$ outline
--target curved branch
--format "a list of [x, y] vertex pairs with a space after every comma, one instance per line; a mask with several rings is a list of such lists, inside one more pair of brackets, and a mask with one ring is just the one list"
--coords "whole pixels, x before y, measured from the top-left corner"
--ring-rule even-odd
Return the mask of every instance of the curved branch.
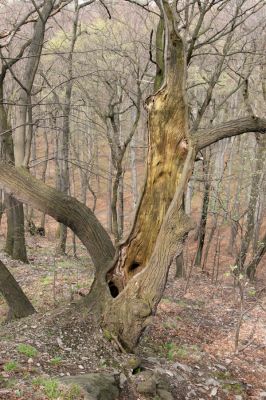
[[266, 119], [255, 117], [245, 117], [240, 119], [228, 121], [211, 129], [205, 131], [197, 132], [191, 135], [193, 143], [195, 144], [198, 151], [203, 149], [225, 138], [227, 138], [245, 133], [252, 132], [266, 133]]
[[109, 235], [93, 213], [89, 208], [74, 198], [64, 194], [36, 179], [28, 173], [26, 169], [22, 167], [14, 167], [8, 164], [0, 163], [0, 186], [7, 192], [11, 194], [19, 200], [47, 214], [72, 229], [87, 249], [96, 268], [104, 270], [106, 266], [113, 259], [115, 251]]

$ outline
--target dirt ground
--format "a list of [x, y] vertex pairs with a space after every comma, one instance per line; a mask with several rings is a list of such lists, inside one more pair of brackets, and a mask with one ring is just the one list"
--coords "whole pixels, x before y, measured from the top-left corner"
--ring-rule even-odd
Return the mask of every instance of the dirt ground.
[[[266, 282], [265, 269], [262, 264], [257, 279], [252, 285], [244, 281], [236, 282], [230, 272], [228, 256], [221, 256], [217, 275], [212, 271], [212, 261], [204, 272], [196, 268], [190, 270], [189, 254], [193, 252], [194, 243], [190, 238], [190, 244], [186, 250], [187, 278], [175, 279], [175, 267], [171, 268], [165, 292], [151, 326], [145, 332], [136, 351], [140, 360], [156, 359], [156, 363], [169, 373], [174, 399], [263, 399], [263, 392], [266, 392], [266, 353], [265, 349], [266, 317]], [[0, 394], [0, 399], [48, 399], [65, 397], [53, 397], [53, 391], [47, 389], [47, 383], [58, 377], [101, 371], [123, 370], [128, 378], [134, 380], [133, 371], [128, 366], [129, 355], [121, 353], [118, 348], [93, 321], [93, 316], [87, 315], [86, 310], [77, 309], [75, 305], [89, 289], [93, 276], [93, 268], [83, 246], [78, 243], [78, 260], [71, 255], [71, 245], [67, 257], [55, 257], [55, 240], [29, 235], [27, 239], [30, 264], [25, 264], [10, 260], [3, 251], [0, 257], [21, 285], [39, 313], [28, 318], [10, 323], [4, 323], [7, 311], [4, 301], [0, 299]], [[146, 399], [133, 390], [121, 392], [121, 399]], [[244, 289], [244, 301], [240, 302], [239, 285]], [[178, 382], [177, 376], [182, 377], [183, 381]]]

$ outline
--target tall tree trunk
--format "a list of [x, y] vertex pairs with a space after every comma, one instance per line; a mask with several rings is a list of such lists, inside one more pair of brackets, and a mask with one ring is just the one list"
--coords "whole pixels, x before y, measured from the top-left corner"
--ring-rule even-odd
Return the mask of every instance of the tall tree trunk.
[[[45, 147], [44, 160], [41, 174], [41, 178], [44, 183], [46, 180], [46, 175], [48, 163], [49, 153], [49, 146], [48, 137], [46, 129], [44, 129], [43, 132], [43, 137], [45, 145]], [[44, 234], [45, 232], [45, 213], [42, 213], [40, 224], [40, 226], [43, 230]]]
[[253, 258], [248, 264], [245, 268], [246, 269], [246, 273], [249, 279], [254, 280], [256, 273], [257, 268], [259, 264], [266, 252], [266, 233], [259, 243], [257, 247], [257, 250], [254, 257]]
[[118, 191], [118, 230], [119, 238], [122, 239], [124, 230], [124, 171], [123, 171], [121, 176], [120, 179]]
[[256, 135], [257, 143], [257, 148], [255, 157], [256, 161], [251, 183], [251, 188], [249, 200], [247, 218], [246, 216], [245, 232], [241, 242], [239, 253], [234, 264], [238, 266], [239, 271], [243, 271], [245, 262], [247, 255], [250, 243], [252, 239], [254, 228], [254, 220], [257, 203], [258, 198], [260, 190], [260, 183], [262, 175], [266, 148], [266, 140], [265, 136], [261, 135]]
[[[69, 190], [70, 183], [69, 172], [69, 162], [70, 130], [71, 99], [72, 95], [73, 83], [73, 55], [77, 38], [77, 31], [79, 14], [78, 3], [79, 2], [75, 1], [75, 14], [73, 22], [72, 30], [72, 34], [69, 54], [67, 58], [68, 66], [68, 81], [66, 85], [65, 93], [64, 98], [64, 106], [60, 108], [62, 108], [63, 116], [63, 124], [62, 133], [60, 136], [59, 143], [60, 159], [59, 163], [60, 175], [60, 189], [63, 193], [68, 194]], [[66, 253], [67, 227], [61, 224], [60, 223], [59, 230], [59, 239], [57, 247], [57, 253], [63, 255]]]
[[196, 266], [200, 266], [201, 264], [205, 239], [208, 213], [209, 200], [210, 190], [209, 174], [210, 162], [210, 158], [206, 159], [206, 154], [205, 152], [205, 157], [203, 161], [204, 183], [204, 191], [203, 198], [201, 215], [198, 232], [198, 236], [197, 238], [198, 242], [195, 259], [195, 264]]
[[[15, 198], [5, 193], [5, 204], [7, 216], [7, 234], [5, 250], [12, 258], [27, 262], [27, 256], [24, 231], [24, 214], [23, 205]], [[7, 113], [3, 103], [3, 78], [0, 81], [0, 133], [2, 133], [0, 137], [2, 146], [3, 159], [7, 162], [14, 164], [14, 150], [11, 132], [9, 132], [9, 127]]]
[[137, 205], [138, 197], [137, 175], [136, 158], [135, 141], [135, 137], [134, 135], [130, 144], [130, 154], [131, 174], [131, 181], [132, 193], [133, 209], [135, 210]]
[[112, 161], [111, 150], [109, 154], [108, 165], [108, 175], [107, 180], [108, 178], [107, 185], [107, 228], [110, 233], [113, 231], [112, 216], [112, 198], [113, 176], [112, 178], [113, 168]]
[[[237, 183], [237, 188], [236, 186], [233, 204], [231, 207], [231, 215], [230, 234], [228, 246], [228, 251], [230, 255], [233, 255], [236, 247], [235, 243], [236, 241], [239, 226], [240, 212], [239, 208], [240, 204], [240, 198], [242, 187], [244, 174], [244, 170], [245, 169], [241, 168], [238, 176]], [[236, 147], [240, 160], [242, 159], [244, 152], [245, 154], [245, 149], [243, 143], [243, 139], [242, 141], [240, 137]]]
[[2, 190], [0, 190], [0, 227], [1, 225], [2, 217], [4, 213], [5, 209], [4, 198], [4, 194]]
[[112, 232], [114, 235], [115, 241], [117, 245], [121, 239], [121, 230], [119, 224], [118, 212], [118, 208], [119, 192], [119, 188], [123, 174], [122, 163], [122, 159], [116, 161], [116, 170], [113, 183], [112, 192], [112, 200], [111, 204], [112, 216]]
[[[32, 137], [32, 117], [31, 94], [33, 84], [39, 63], [43, 44], [46, 22], [53, 8], [54, 2], [49, 0], [44, 3], [43, 8], [39, 12], [39, 16], [35, 24], [32, 39], [29, 47], [29, 51], [19, 90], [19, 106], [16, 113], [16, 119], [17, 127], [14, 131], [13, 135], [14, 145], [14, 157], [16, 166], [23, 166], [27, 167], [29, 162]], [[13, 222], [15, 235], [14, 240], [14, 257], [22, 257], [21, 261], [27, 261], [24, 232], [24, 216], [23, 205], [18, 203], [15, 208], [14, 218]]]

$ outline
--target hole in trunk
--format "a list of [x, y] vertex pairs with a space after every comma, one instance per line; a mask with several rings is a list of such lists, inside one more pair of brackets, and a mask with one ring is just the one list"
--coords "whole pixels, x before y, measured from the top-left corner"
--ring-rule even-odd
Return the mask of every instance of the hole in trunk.
[[137, 269], [140, 265], [141, 264], [135, 261], [130, 265], [129, 271], [132, 271]]
[[109, 284], [108, 284], [111, 295], [113, 298], [117, 297], [119, 293], [119, 291], [116, 285], [111, 281], [110, 280]]

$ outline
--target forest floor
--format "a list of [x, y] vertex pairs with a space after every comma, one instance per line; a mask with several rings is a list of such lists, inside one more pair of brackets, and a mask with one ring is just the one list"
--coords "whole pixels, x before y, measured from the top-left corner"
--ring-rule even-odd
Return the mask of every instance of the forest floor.
[[[37, 314], [19, 321], [4, 323], [7, 310], [4, 300], [0, 300], [0, 399], [11, 400], [15, 399], [28, 400], [62, 399], [77, 400], [83, 398], [81, 394], [66, 392], [66, 388], [58, 384], [57, 380], [64, 376], [103, 371], [122, 371], [131, 383], [121, 390], [120, 400], [141, 400], [155, 398], [137, 394], [136, 384], [146, 363], [156, 365], [157, 370], [163, 370], [168, 376], [172, 394], [174, 399], [233, 399], [237, 400], [266, 398], [266, 353], [265, 349], [266, 315], [266, 298], [265, 294], [266, 278], [261, 272], [254, 284], [239, 282], [244, 292], [244, 299], [240, 302], [239, 287], [230, 273], [227, 261], [222, 259], [218, 276], [210, 271], [203, 272], [195, 268], [188, 273], [189, 279], [174, 279], [174, 266], [170, 272], [165, 292], [151, 326], [147, 329], [136, 351], [139, 364], [134, 370], [131, 364], [131, 356], [120, 352], [116, 344], [94, 323], [93, 318], [82, 309], [78, 309], [75, 305], [88, 290], [93, 278], [93, 268], [82, 246], [78, 245], [78, 260], [70, 256], [55, 258], [54, 253], [54, 243], [42, 237], [27, 237], [30, 264], [24, 264], [11, 260], [2, 252], [0, 257], [21, 285], [37, 310]], [[237, 332], [239, 326], [239, 338], [237, 341]]]

